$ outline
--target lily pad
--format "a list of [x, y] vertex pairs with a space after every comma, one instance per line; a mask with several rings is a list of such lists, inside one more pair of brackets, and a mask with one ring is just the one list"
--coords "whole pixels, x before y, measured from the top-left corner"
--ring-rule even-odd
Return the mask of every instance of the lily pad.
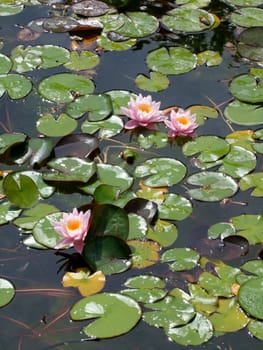
[[258, 339], [263, 340], [263, 323], [260, 321], [252, 319], [249, 323], [248, 325], [248, 329], [251, 334]]
[[225, 198], [230, 197], [234, 195], [238, 189], [238, 186], [234, 179], [231, 177], [219, 172], [208, 172], [204, 171], [199, 173], [194, 174], [187, 178], [187, 182], [192, 185], [201, 186], [200, 188], [196, 189], [189, 189], [188, 194], [193, 198], [202, 201], [209, 201], [207, 202], [219, 201]]
[[184, 345], [199, 345], [204, 343], [211, 339], [213, 335], [213, 326], [209, 319], [200, 313], [196, 313], [195, 317], [192, 322], [189, 323], [184, 326], [180, 327], [168, 328], [166, 331], [167, 336], [172, 340], [177, 343]]
[[213, 66], [217, 66], [221, 64], [223, 59], [222, 60], [222, 56], [220, 56], [219, 52], [211, 51], [213, 50], [205, 50], [207, 51], [200, 52], [197, 56], [197, 61], [198, 65], [202, 65], [205, 64], [209, 67]]
[[10, 70], [12, 66], [12, 62], [11, 61], [6, 55], [2, 54], [0, 54], [0, 74], [7, 74]]
[[161, 259], [162, 262], [168, 262], [169, 264], [169, 268], [173, 271], [182, 271], [191, 269], [197, 266], [200, 256], [195, 250], [188, 248], [174, 248], [166, 251], [162, 254]]
[[233, 96], [243, 102], [251, 103], [255, 103], [255, 104], [263, 102], [263, 79], [260, 79], [250, 74], [242, 74], [242, 75], [235, 77], [230, 84], [229, 89]]
[[91, 69], [98, 65], [100, 60], [99, 56], [96, 54], [92, 52], [88, 51], [81, 51], [78, 55], [78, 52], [74, 51], [73, 50], [70, 54], [69, 60], [64, 64], [65, 67], [72, 70], [79, 71]]
[[234, 226], [237, 232], [237, 234], [246, 238], [250, 244], [258, 244], [258, 243], [262, 244], [263, 240], [263, 215], [244, 214], [238, 216], [232, 217], [230, 221]]
[[182, 8], [178, 7], [170, 11], [165, 15], [161, 19], [162, 23], [170, 30], [183, 32], [188, 33], [198, 32], [210, 29], [212, 28], [215, 22], [213, 15], [206, 11], [201, 9]]
[[60, 158], [57, 158], [47, 163], [48, 167], [52, 169], [52, 171], [43, 174], [43, 179], [50, 181], [75, 181], [86, 182], [94, 175], [96, 171], [96, 167], [95, 163], [87, 160], [82, 159], [75, 157], [64, 157]]
[[152, 147], [161, 148], [167, 146], [168, 142], [168, 137], [166, 133], [161, 132], [157, 130], [149, 130], [145, 129], [139, 133], [138, 138], [137, 136], [137, 141], [141, 148], [148, 149]]
[[197, 63], [197, 57], [193, 54], [192, 54], [190, 50], [184, 48], [178, 47], [173, 47], [167, 48], [163, 47], [153, 51], [149, 53], [146, 59], [146, 62], [149, 68], [155, 71], [159, 72], [163, 74], [172, 75], [180, 74], [188, 72], [195, 68]]
[[0, 155], [5, 153], [7, 150], [13, 146], [17, 145], [24, 142], [26, 139], [26, 135], [21, 133], [4, 133], [0, 135]]
[[122, 131], [123, 127], [123, 122], [121, 118], [117, 116], [114, 115], [102, 121], [94, 122], [90, 122], [87, 120], [82, 123], [81, 128], [82, 132], [93, 134], [98, 131], [99, 131], [99, 137], [103, 139], [109, 138], [118, 134]]
[[60, 212], [56, 212], [48, 215], [42, 218], [37, 222], [33, 228], [33, 231], [32, 231], [34, 239], [39, 243], [45, 247], [54, 249], [54, 248], [61, 239], [61, 235], [60, 235], [56, 232], [54, 228], [53, 223], [55, 221], [61, 220], [62, 216], [63, 213]]
[[180, 196], [176, 194], [171, 193], [169, 194], [165, 194], [165, 199], [163, 203], [159, 204], [158, 209], [159, 207], [159, 218], [165, 220], [183, 220], [189, 216], [192, 212], [192, 205], [190, 201], [184, 197]]
[[[238, 43], [237, 47], [238, 53], [242, 56], [251, 60], [260, 61], [262, 61], [263, 49], [263, 42], [262, 37], [263, 33], [263, 29], [262, 26], [261, 28], [263, 15], [263, 10], [257, 9], [253, 9], [256, 10], [261, 11], [260, 14], [261, 19], [259, 18], [258, 20], [261, 24], [260, 23], [260, 27], [249, 28], [243, 31], [240, 35], [238, 39]], [[253, 17], [253, 20], [256, 25], [256, 17]]]
[[242, 308], [251, 316], [261, 320], [263, 319], [263, 308], [262, 304], [263, 288], [263, 280], [262, 278], [258, 278], [256, 279], [252, 279], [248, 281], [241, 285], [238, 294], [238, 300]]
[[127, 333], [137, 324], [141, 317], [141, 310], [137, 302], [136, 302], [130, 297], [115, 293], [103, 293], [96, 295], [79, 300], [76, 304], [74, 304], [70, 312], [71, 318], [74, 320], [83, 320], [96, 318], [96, 320], [83, 328], [83, 332], [88, 336], [94, 338], [108, 338]]
[[7, 92], [10, 98], [13, 99], [19, 99], [23, 98], [29, 94], [32, 88], [32, 84], [30, 80], [27, 78], [23, 76], [16, 74], [3, 74], [1, 75], [0, 76], [0, 97], [2, 97], [5, 92]]
[[256, 172], [258, 173], [249, 174], [243, 177], [242, 178], [239, 183], [240, 188], [242, 191], [254, 188], [252, 192], [251, 193], [252, 196], [257, 197], [262, 197], [263, 195], [263, 172]]
[[[91, 94], [94, 90], [94, 85], [92, 81], [82, 76], [74, 74], [64, 73], [59, 73], [61, 74], [56, 74], [46, 78], [41, 81], [38, 86], [38, 91], [41, 96], [48, 100], [58, 103], [65, 103], [72, 102], [75, 98], [75, 94], [80, 95]], [[1, 83], [1, 75], [0, 77], [0, 85]]]
[[144, 177], [148, 176], [148, 178], [144, 180], [145, 185], [153, 187], [170, 186], [174, 185], [181, 181], [184, 177], [186, 173], [186, 168], [183, 163], [175, 159], [171, 158], [152, 158], [137, 166], [134, 173], [135, 177]]
[[153, 229], [149, 228], [147, 234], [147, 238], [157, 242], [158, 243], [163, 247], [167, 247], [174, 243], [177, 239], [178, 233], [177, 227], [173, 224], [163, 220], [158, 220], [155, 225]]
[[7, 201], [0, 204], [0, 225], [5, 224], [13, 220], [19, 216], [22, 210], [13, 206], [10, 202]]
[[108, 164], [102, 164], [102, 163], [97, 165], [97, 170], [98, 176], [100, 180], [103, 184], [106, 184], [114, 186], [118, 188], [122, 191], [124, 191], [131, 187], [132, 183], [133, 183], [133, 179], [124, 169], [119, 166]]
[[241, 8], [237, 10], [231, 14], [231, 21], [235, 24], [242, 27], [252, 27], [261, 26], [263, 21], [263, 9], [258, 8], [254, 7], [247, 7], [245, 8]]
[[143, 90], [152, 92], [156, 92], [164, 90], [168, 87], [170, 83], [169, 80], [166, 75], [163, 74], [158, 72], [150, 72], [150, 76], [149, 78], [142, 74], [137, 75], [136, 80], [135, 78], [135, 83], [139, 88]]
[[0, 4], [0, 16], [7, 16], [14, 15], [19, 13], [24, 10], [24, 5], [22, 4], [10, 4], [6, 3], [8, 4]]
[[239, 125], [258, 125], [263, 124], [262, 113], [262, 109], [261, 105], [245, 103], [237, 100], [234, 100], [234, 101], [228, 104], [225, 109], [224, 112], [225, 117], [232, 122]]
[[159, 255], [160, 247], [158, 243], [149, 241], [130, 240], [128, 243], [132, 251], [132, 266], [135, 268], [142, 269], [151, 266], [155, 264], [159, 261]]
[[106, 94], [101, 94], [97, 95], [88, 95], [82, 96], [74, 100], [67, 108], [67, 113], [72, 117], [76, 119], [82, 117], [85, 113], [89, 112], [88, 117], [88, 121], [100, 121], [106, 118], [111, 114], [112, 110], [112, 105], [111, 98]]
[[9, 280], [2, 278], [0, 278], [0, 307], [2, 307], [6, 305], [11, 302], [15, 295], [15, 289], [13, 285]]
[[47, 136], [54, 137], [64, 136], [69, 134], [73, 132], [77, 127], [77, 122], [66, 114], [62, 113], [56, 118], [51, 114], [46, 114], [39, 118], [37, 122], [37, 130], [41, 133]]

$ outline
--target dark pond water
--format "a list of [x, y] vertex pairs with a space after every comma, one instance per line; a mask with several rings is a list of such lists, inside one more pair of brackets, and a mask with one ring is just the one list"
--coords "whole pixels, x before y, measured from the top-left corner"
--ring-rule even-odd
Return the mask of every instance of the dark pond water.
[[[90, 341], [80, 332], [85, 322], [70, 322], [68, 315], [68, 311], [72, 304], [80, 298], [78, 292], [70, 288], [62, 288], [61, 283], [63, 272], [58, 272], [60, 258], [51, 251], [42, 251], [26, 248], [21, 242], [23, 236], [13, 224], [0, 226], [0, 276], [12, 280], [17, 290], [15, 298], [11, 303], [0, 310], [0, 350], [45, 350], [49, 349], [130, 350], [183, 350], [184, 346], [169, 341], [163, 331], [140, 322], [131, 332], [113, 339]], [[223, 104], [231, 98], [228, 88], [228, 82], [234, 76], [248, 71], [249, 63], [233, 56], [224, 46], [226, 42], [233, 40], [231, 28], [224, 24], [219, 29], [187, 39], [195, 47], [202, 47], [202, 50], [208, 49], [219, 50], [223, 57], [223, 62], [220, 66], [212, 67], [201, 66], [186, 74], [170, 77], [170, 86], [164, 91], [152, 94], [153, 98], [162, 102], [163, 107], [179, 105], [185, 107], [196, 104], [209, 105], [211, 100], [216, 105]], [[142, 92], [134, 83], [134, 79], [138, 72], [147, 74], [148, 70], [145, 61], [147, 53], [158, 47], [169, 45], [168, 39], [161, 35], [139, 39], [136, 46], [124, 52], [102, 52], [100, 62], [93, 77], [97, 94], [112, 90], [127, 90], [137, 93]], [[250, 203], [245, 206], [233, 203], [229, 203], [223, 206], [219, 203], [204, 203], [193, 200], [194, 209], [191, 217], [177, 224], [179, 236], [174, 246], [197, 248], [218, 258], [216, 248], [211, 254], [211, 247], [199, 242], [207, 237], [207, 228], [213, 224], [226, 221], [231, 217], [245, 213], [255, 214], [263, 206], [260, 198], [252, 197], [246, 192], [239, 192], [235, 197], [235, 202]], [[20, 29], [33, 19], [48, 16], [51, 8], [44, 6], [26, 7], [19, 15], [0, 17], [0, 39], [5, 43], [1, 53], [9, 55], [12, 48], [18, 45], [54, 44], [69, 48], [70, 42], [68, 34], [44, 33], [34, 42], [19, 42], [16, 38]], [[0, 99], [0, 121], [9, 131], [25, 133], [31, 137], [38, 135], [35, 125], [39, 113], [49, 109], [49, 104], [33, 93], [23, 100], [11, 101], [6, 95]], [[198, 350], [262, 350], [262, 342], [250, 336], [245, 330], [216, 337], [203, 345], [186, 348]], [[180, 276], [165, 269], [158, 264], [143, 271], [131, 270], [119, 275], [109, 276], [104, 291], [119, 291], [123, 283], [128, 277], [143, 273], [152, 273], [168, 279], [171, 287], [184, 287], [184, 282]], [[221, 117], [207, 121], [197, 132], [206, 135], [215, 134], [223, 137], [232, 131]], [[72, 201], [77, 208], [86, 202], [86, 196], [73, 193], [70, 199], [62, 194], [53, 195], [49, 202], [66, 211], [72, 209]], [[255, 259], [262, 246], [258, 245], [251, 248], [248, 255], [233, 259], [226, 259], [234, 266], [238, 266], [250, 259]], [[175, 145], [158, 151], [161, 156], [169, 156], [185, 161]], [[60, 70], [56, 68], [52, 70], [45, 70], [27, 74], [36, 82]], [[262, 160], [258, 158], [257, 172], [262, 166]], [[188, 164], [188, 172], [193, 172], [195, 168]], [[0, 164], [2, 170], [8, 168], [6, 164]], [[248, 128], [239, 125], [239, 130]], [[109, 157], [115, 158], [114, 152]]]

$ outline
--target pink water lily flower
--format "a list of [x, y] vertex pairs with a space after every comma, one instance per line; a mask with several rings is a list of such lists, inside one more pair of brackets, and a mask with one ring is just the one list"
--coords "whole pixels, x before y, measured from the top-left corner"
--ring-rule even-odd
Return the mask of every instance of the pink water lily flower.
[[90, 226], [90, 221], [91, 211], [89, 210], [84, 213], [82, 211], [78, 212], [78, 211], [75, 207], [72, 213], [64, 213], [63, 218], [59, 221], [54, 221], [53, 226], [56, 232], [60, 234], [63, 237], [61, 241], [59, 241], [55, 247], [55, 249], [59, 249], [69, 245], [73, 244], [77, 252], [81, 253], [84, 247], [84, 240]]
[[131, 97], [127, 107], [121, 107], [122, 112], [131, 119], [125, 125], [125, 129], [134, 129], [138, 127], [144, 127], [148, 129], [156, 129], [155, 123], [160, 122], [164, 120], [164, 116], [160, 110], [160, 102], [153, 101], [151, 96], [143, 97], [140, 93], [135, 100]]
[[170, 116], [170, 120], [168, 119], [164, 120], [164, 124], [171, 129], [167, 132], [169, 137], [184, 136], [192, 136], [194, 132], [194, 130], [199, 126], [196, 122], [196, 115], [191, 113], [189, 110], [187, 111], [181, 108], [180, 107], [177, 111], [173, 110], [171, 111]]

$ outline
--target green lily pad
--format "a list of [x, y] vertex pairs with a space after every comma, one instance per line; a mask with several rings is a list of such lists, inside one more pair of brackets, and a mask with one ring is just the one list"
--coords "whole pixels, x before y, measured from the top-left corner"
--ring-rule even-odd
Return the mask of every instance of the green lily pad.
[[5, 133], [0, 135], [0, 155], [5, 153], [11, 147], [24, 142], [26, 139], [26, 135], [21, 133]]
[[19, 99], [23, 98], [29, 94], [32, 88], [32, 84], [30, 80], [27, 78], [23, 76], [16, 74], [3, 74], [1, 75], [0, 76], [0, 97], [2, 97], [5, 92], [7, 92], [10, 98], [13, 99]]
[[40, 244], [48, 248], [50, 248], [54, 249], [54, 248], [61, 239], [61, 235], [58, 234], [54, 229], [53, 223], [54, 221], [58, 221], [62, 219], [62, 212], [58, 212], [50, 214], [42, 218], [34, 225], [32, 233], [35, 240]]
[[106, 235], [102, 237], [98, 236], [94, 239], [88, 234], [82, 255], [84, 259], [88, 264], [94, 271], [102, 271], [105, 275], [109, 275], [119, 273], [125, 271], [131, 267], [131, 261], [130, 259], [131, 251], [128, 245], [124, 241], [117, 237], [113, 236], [108, 236]]
[[220, 296], [225, 297], [227, 298], [232, 296], [231, 286], [233, 282], [233, 279], [230, 275], [229, 279], [221, 279], [213, 274], [208, 272], [204, 272], [200, 275], [198, 284], [207, 291], [210, 295], [215, 296]]
[[144, 129], [146, 130], [141, 131], [137, 137], [137, 141], [141, 148], [148, 149], [152, 147], [162, 148], [163, 147], [167, 146], [168, 142], [168, 137], [166, 133], [161, 132], [157, 130], [150, 130]]
[[77, 127], [77, 122], [66, 114], [62, 113], [56, 118], [51, 114], [46, 114], [39, 118], [37, 122], [37, 130], [41, 133], [47, 136], [54, 137], [58, 137], [67, 135], [73, 132]]
[[[263, 42], [262, 37], [263, 33], [262, 22], [263, 14], [263, 10], [261, 10], [260, 14], [261, 20], [260, 17], [257, 21], [261, 23], [259, 27], [254, 27], [245, 29], [240, 35], [238, 39], [238, 43], [237, 47], [238, 53], [242, 56], [251, 60], [259, 61], [261, 62], [262, 61], [263, 49]], [[253, 17], [253, 20], [255, 24], [256, 22], [256, 17]], [[260, 9], [256, 9], [259, 10], [260, 12]]]
[[248, 281], [241, 285], [238, 294], [238, 300], [242, 308], [251, 316], [261, 320], [263, 319], [263, 307], [262, 303], [263, 291], [263, 280], [262, 278], [258, 278], [256, 279], [252, 279]]
[[161, 278], [151, 275], [140, 275], [138, 276], [132, 277], [126, 280], [126, 281], [124, 284], [125, 286], [130, 288], [147, 289], [152, 289], [157, 288], [162, 289], [165, 287], [165, 283]]
[[15, 295], [15, 289], [13, 285], [9, 280], [2, 278], [0, 278], [0, 307], [2, 307], [6, 305], [11, 302]]
[[204, 343], [211, 339], [213, 335], [213, 326], [209, 319], [199, 313], [196, 313], [195, 318], [189, 323], [182, 327], [168, 328], [166, 331], [167, 336], [172, 340], [177, 343], [184, 345], [199, 345]]
[[93, 121], [100, 121], [105, 119], [111, 114], [112, 110], [112, 105], [111, 98], [106, 94], [101, 94], [97, 95], [89, 95], [81, 96], [73, 101], [67, 108], [67, 113], [72, 117], [76, 119], [82, 117], [85, 113], [89, 112], [88, 116], [88, 120], [92, 122]]
[[206, 314], [210, 314], [216, 311], [218, 304], [218, 297], [208, 294], [200, 285], [191, 283], [188, 287], [190, 292], [191, 298], [189, 301], [193, 304], [197, 312], [206, 313]]
[[8, 16], [17, 14], [23, 11], [24, 7], [24, 5], [22, 4], [0, 4], [0, 16]]
[[218, 116], [218, 111], [214, 108], [208, 106], [198, 105], [191, 105], [191, 106], [186, 109], [186, 110], [191, 112], [191, 114], [195, 114], [196, 116], [196, 121], [198, 125], [203, 125], [207, 118], [213, 119], [216, 119]]
[[141, 239], [145, 238], [148, 228], [147, 222], [142, 216], [132, 213], [130, 213], [128, 214], [129, 218], [129, 234], [128, 238], [129, 240], [134, 239]]
[[137, 166], [134, 173], [135, 177], [140, 177], [138, 178], [149, 176], [145, 181], [144, 179], [144, 184], [151, 187], [172, 186], [176, 184], [181, 181], [184, 177], [186, 173], [186, 168], [183, 163], [179, 161], [172, 158], [152, 158]]
[[163, 220], [158, 220], [155, 225], [153, 229], [149, 228], [147, 232], [147, 238], [157, 242], [158, 243], [163, 247], [167, 247], [174, 243], [177, 239], [178, 233], [177, 227], [173, 224]]
[[119, 15], [121, 16], [124, 22], [124, 24], [114, 31], [117, 33], [125, 37], [136, 38], [140, 38], [148, 36], [154, 33], [158, 28], [159, 23], [156, 17], [152, 16], [145, 12], [139, 12], [133, 11], [135, 12], [128, 12], [124, 15], [125, 14]]
[[10, 70], [12, 66], [12, 62], [11, 61], [6, 55], [2, 54], [0, 54], [0, 74], [7, 74]]
[[[92, 81], [82, 76], [74, 74], [64, 73], [59, 73], [61, 74], [56, 74], [46, 78], [41, 81], [38, 86], [38, 91], [41, 96], [48, 100], [58, 103], [65, 103], [72, 102], [75, 98], [75, 94], [80, 95], [91, 94], [94, 90], [94, 85]], [[1, 83], [1, 76], [0, 78], [0, 85]]]
[[0, 225], [5, 224], [13, 220], [19, 216], [22, 210], [13, 206], [10, 202], [7, 201], [0, 204]]
[[158, 72], [150, 72], [150, 76], [149, 78], [142, 74], [137, 75], [136, 80], [135, 78], [135, 83], [139, 88], [143, 90], [152, 92], [156, 92], [164, 90], [168, 87], [170, 83], [169, 80], [166, 75], [163, 74]]
[[90, 122], [87, 120], [82, 123], [81, 128], [82, 132], [88, 133], [89, 134], [93, 134], [98, 131], [99, 131], [99, 138], [106, 139], [114, 136], [119, 134], [122, 131], [123, 127], [123, 122], [121, 118], [117, 116], [114, 115], [102, 121], [94, 122]]
[[239, 183], [240, 188], [242, 191], [254, 188], [252, 192], [251, 193], [252, 196], [257, 197], [262, 197], [263, 195], [263, 172], [256, 172], [258, 173], [249, 174], [243, 177], [242, 178]]
[[220, 333], [229, 332], [235, 332], [243, 328], [248, 324], [249, 320], [248, 316], [245, 313], [240, 307], [235, 297], [230, 299], [219, 299], [219, 306], [215, 313], [210, 316], [209, 315], [209, 319], [212, 323], [215, 331]]
[[155, 264], [159, 261], [160, 257], [159, 256], [160, 247], [158, 243], [150, 241], [130, 240], [129, 239], [128, 243], [132, 251], [132, 266], [135, 268], [142, 269], [151, 266]]
[[141, 317], [141, 310], [137, 302], [136, 302], [130, 297], [115, 293], [103, 293], [81, 299], [75, 304], [74, 304], [70, 312], [70, 315], [73, 320], [83, 320], [96, 318], [96, 320], [83, 328], [83, 332], [88, 336], [94, 338], [108, 338], [120, 335], [129, 332], [137, 323]]
[[187, 156], [192, 156], [196, 154], [200, 154], [197, 158], [200, 163], [207, 163], [214, 162], [226, 155], [228, 152], [230, 147], [228, 143], [223, 139], [219, 137], [215, 136], [200, 136], [193, 140], [189, 141], [185, 143], [182, 149], [183, 153]]
[[108, 164], [103, 164], [101, 163], [97, 165], [97, 171], [99, 179], [101, 183], [110, 185], [114, 186], [118, 188], [122, 191], [124, 191], [131, 187], [132, 183], [133, 183], [133, 179], [124, 169], [119, 166]]
[[251, 319], [248, 325], [248, 329], [251, 334], [255, 337], [260, 340], [263, 340], [263, 322], [261, 322], [257, 320]]
[[263, 10], [259, 8], [253, 7], [245, 7], [247, 8], [243, 8], [239, 9], [231, 14], [231, 21], [235, 24], [242, 27], [252, 27], [261, 26], [263, 21]]
[[229, 3], [234, 5], [241, 6], [241, 7], [244, 6], [244, 7], [249, 6], [257, 6], [262, 4], [262, 0], [228, 0]]
[[174, 248], [166, 251], [162, 254], [161, 259], [162, 262], [166, 262], [170, 263], [169, 268], [173, 271], [182, 271], [191, 269], [197, 266], [200, 256], [195, 250], [188, 248]]
[[261, 105], [250, 104], [246, 103], [236, 100], [232, 101], [234, 102], [229, 103], [226, 107], [224, 111], [224, 115], [227, 119], [236, 124], [241, 125], [258, 125], [263, 124], [262, 115], [262, 109]]
[[165, 220], [183, 220], [189, 216], [192, 212], [192, 205], [190, 201], [184, 197], [180, 196], [176, 194], [171, 193], [169, 194], [165, 194], [165, 201], [158, 205], [159, 213], [159, 218]]
[[187, 178], [187, 182], [192, 185], [201, 186], [200, 188], [194, 189], [190, 189], [187, 191], [190, 197], [202, 201], [206, 201], [210, 202], [217, 201], [230, 197], [234, 195], [238, 189], [238, 185], [237, 184], [232, 177], [231, 177], [219, 172], [209, 172], [206, 171], [194, 174]]
[[229, 89], [233, 96], [243, 102], [252, 103], [262, 103], [263, 101], [263, 79], [257, 79], [257, 77], [250, 74], [242, 74], [242, 75], [235, 77], [230, 84]]
[[206, 7], [210, 4], [211, 0], [176, 0], [176, 5], [181, 5], [181, 7], [194, 8], [199, 8]]
[[123, 90], [114, 90], [110, 91], [107, 91], [106, 94], [110, 96], [112, 101], [113, 110], [113, 114], [117, 115], [121, 115], [124, 113], [121, 111], [121, 107], [126, 106], [127, 106], [130, 99], [132, 97], [136, 99], [137, 95], [129, 91]]
[[167, 329], [172, 329], [177, 326], [182, 326], [186, 324], [194, 317], [195, 313], [194, 307], [186, 300], [182, 298], [170, 296], [166, 296], [165, 298], [157, 302], [144, 305], [148, 308], [154, 311], [145, 311], [143, 315], [143, 320], [148, 324], [157, 327], [161, 327]]
[[8, 200], [19, 208], [29, 208], [33, 206], [38, 201], [39, 197], [39, 192], [38, 188], [36, 184], [30, 177], [23, 174], [23, 173], [15, 175], [14, 173], [9, 173], [4, 179], [3, 184], [3, 188]]
[[51, 161], [47, 164], [49, 168], [54, 169], [51, 171], [43, 174], [43, 179], [50, 181], [75, 181], [86, 182], [94, 175], [96, 171], [96, 167], [95, 163], [87, 160], [74, 157], [60, 157], [62, 158], [57, 158]]
[[58, 211], [58, 209], [54, 206], [49, 204], [43, 203], [39, 203], [34, 207], [23, 211], [22, 216], [18, 218], [13, 221], [14, 224], [22, 229], [27, 230], [32, 230], [37, 221], [45, 216], [53, 213]]
[[198, 65], [202, 65], [205, 64], [209, 67], [213, 66], [217, 66], [221, 64], [223, 59], [222, 60], [222, 56], [217, 52], [211, 50], [207, 50], [197, 54], [197, 61]]
[[115, 202], [120, 192], [119, 188], [114, 186], [103, 184], [97, 186], [94, 192], [94, 200], [99, 204], [106, 204], [104, 203], [112, 204]]
[[69, 60], [64, 64], [65, 67], [72, 70], [78, 71], [91, 69], [98, 65], [100, 60], [100, 59], [98, 55], [92, 52], [88, 51], [82, 51], [79, 53], [75, 51], [71, 51], [70, 54]]
[[146, 62], [148, 66], [151, 70], [159, 72], [163, 74], [172, 75], [180, 74], [188, 72], [195, 68], [197, 63], [197, 57], [193, 54], [187, 49], [179, 47], [172, 47], [168, 48], [162, 47], [151, 52], [147, 55]]
[[224, 157], [222, 161], [222, 166], [218, 170], [229, 175], [235, 178], [240, 178], [247, 174], [253, 170], [254, 170], [257, 164], [257, 162], [255, 154], [242, 147], [236, 146], [231, 146], [230, 152]]
[[227, 135], [225, 138], [226, 141], [230, 144], [235, 146], [239, 146], [244, 148], [254, 153], [255, 152], [254, 148], [255, 142], [254, 132], [251, 130], [239, 130]]
[[233, 225], [229, 223], [225, 222], [220, 222], [222, 223], [217, 223], [209, 227], [208, 232], [208, 237], [215, 239], [219, 237], [222, 238], [235, 234], [235, 229]]
[[124, 51], [129, 49], [136, 45], [136, 39], [134, 38], [128, 39], [130, 40], [117, 41], [113, 41], [108, 37], [108, 33], [107, 32], [103, 32], [100, 36], [97, 41], [97, 44], [104, 49], [110, 51]]
[[58, 46], [52, 45], [39, 45], [34, 47], [30, 46], [24, 47], [23, 45], [19, 45], [12, 50], [11, 55], [11, 59], [13, 63], [12, 69], [17, 72], [21, 73], [30, 71], [34, 69], [41, 68], [45, 69], [59, 66], [63, 64], [68, 61], [70, 55], [68, 50], [64, 48]]
[[215, 19], [213, 15], [208, 12], [204, 10], [199, 9], [183, 8], [178, 7], [170, 11], [165, 15], [161, 19], [162, 23], [170, 30], [184, 32], [189, 33], [204, 31], [212, 28], [215, 23]]
[[121, 293], [130, 297], [140, 303], [152, 303], [161, 299], [164, 298], [167, 293], [167, 291], [155, 288], [151, 289], [127, 289], [121, 290]]
[[249, 272], [254, 275], [261, 276], [259, 277], [263, 276], [263, 260], [250, 260], [241, 266], [242, 270], [248, 271]]
[[263, 240], [263, 215], [242, 214], [244, 215], [242, 215], [236, 216], [231, 218], [231, 222], [234, 226], [237, 232], [237, 234], [242, 236], [246, 238], [250, 244], [258, 244], [258, 243], [262, 244]]

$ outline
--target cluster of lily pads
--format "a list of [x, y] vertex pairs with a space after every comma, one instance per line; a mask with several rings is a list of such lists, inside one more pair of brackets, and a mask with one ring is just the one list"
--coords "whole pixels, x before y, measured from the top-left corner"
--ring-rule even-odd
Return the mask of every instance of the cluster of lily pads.
[[[23, 133], [0, 133], [0, 162], [4, 165], [0, 181], [0, 224], [13, 223], [23, 235], [23, 244], [33, 249], [69, 249], [74, 245], [82, 258], [77, 267], [63, 274], [64, 287], [77, 287], [83, 297], [71, 307], [70, 315], [73, 320], [96, 319], [82, 329], [90, 339], [114, 337], [130, 331], [141, 319], [148, 324], [163, 329], [169, 339], [183, 345], [197, 345], [208, 341], [214, 334], [218, 335], [248, 327], [251, 334], [262, 340], [263, 321], [263, 262], [259, 259], [248, 261], [239, 268], [202, 256], [197, 250], [190, 248], [173, 248], [178, 234], [176, 223], [192, 215], [194, 201], [218, 202], [233, 198], [237, 192], [253, 189], [251, 196], [262, 197], [263, 174], [258, 164], [263, 152], [263, 129], [253, 130], [263, 123], [262, 113], [263, 91], [262, 87], [263, 71], [260, 67], [262, 56], [262, 43], [259, 38], [263, 31], [261, 1], [251, 0], [250, 8], [247, 1], [227, 1], [232, 10], [230, 21], [237, 26], [246, 27], [238, 37], [236, 53], [259, 64], [248, 72], [232, 79], [229, 88], [234, 100], [227, 104], [223, 114], [217, 107], [194, 105], [186, 108], [185, 115], [195, 115], [196, 127], [220, 115], [228, 123], [255, 128], [247, 130], [231, 131], [225, 138], [214, 135], [191, 135], [167, 134], [166, 126], [161, 124], [159, 129], [147, 128], [150, 124], [136, 123], [137, 129], [130, 131], [126, 129], [129, 104], [140, 98], [136, 94], [123, 90], [115, 90], [97, 94], [92, 79], [81, 73], [99, 66], [101, 50], [126, 50], [135, 45], [138, 38], [152, 36], [160, 26], [169, 33], [198, 33], [214, 29], [220, 25], [220, 18], [204, 9], [213, 1], [194, 1], [174, 1], [174, 7], [159, 17], [149, 13], [151, 9], [142, 2], [136, 11], [127, 11], [128, 1], [121, 2], [121, 11], [115, 8], [116, 2], [85, 1], [69, 5], [55, 16], [29, 24], [27, 28], [33, 32], [41, 31], [78, 33], [83, 27], [98, 31], [96, 43], [100, 49], [94, 52], [88, 50], [76, 51], [53, 45], [20, 45], [14, 48], [10, 55], [0, 53], [0, 97], [7, 95], [13, 100], [25, 98], [35, 91], [52, 106], [49, 112], [39, 115], [36, 127], [41, 136], [35, 138]], [[146, 58], [151, 78], [139, 74], [135, 80], [137, 86], [146, 91], [161, 91], [169, 86], [169, 75], [187, 73], [200, 64], [219, 65], [222, 59], [217, 52], [207, 51], [195, 54], [188, 48], [178, 46], [153, 50]], [[263, 243], [263, 216], [260, 212], [255, 214], [243, 214], [211, 226], [208, 231], [208, 236], [216, 242], [232, 236], [241, 236], [250, 244]], [[163, 264], [174, 273], [196, 272], [196, 280], [187, 282], [187, 290], [179, 288], [170, 289], [168, 281], [152, 274], [144, 274], [127, 279], [119, 293], [100, 293], [105, 284], [106, 276], [126, 271], [131, 268], [144, 269], [157, 264]], [[83, 213], [80, 220], [75, 210], [71, 215], [52, 204], [53, 195], [79, 193], [85, 196], [86, 202], [77, 209]], [[8, 1], [0, 5], [0, 15], [11, 15], [23, 10], [24, 6], [41, 4], [49, 1]], [[15, 287], [8, 279], [0, 278], [0, 307], [8, 304], [15, 295]], [[64, 72], [51, 75], [36, 83], [27, 76], [27, 72], [56, 67], [64, 68]], [[183, 162], [166, 155], [170, 143], [182, 145]], [[180, 105], [163, 109], [164, 115], [181, 109]], [[188, 174], [189, 160], [196, 171]], [[91, 13], [84, 12], [88, 5], [94, 6]], [[71, 239], [79, 228], [77, 240]], [[186, 195], [180, 195], [183, 187]], [[70, 239], [61, 241], [62, 236]]]

